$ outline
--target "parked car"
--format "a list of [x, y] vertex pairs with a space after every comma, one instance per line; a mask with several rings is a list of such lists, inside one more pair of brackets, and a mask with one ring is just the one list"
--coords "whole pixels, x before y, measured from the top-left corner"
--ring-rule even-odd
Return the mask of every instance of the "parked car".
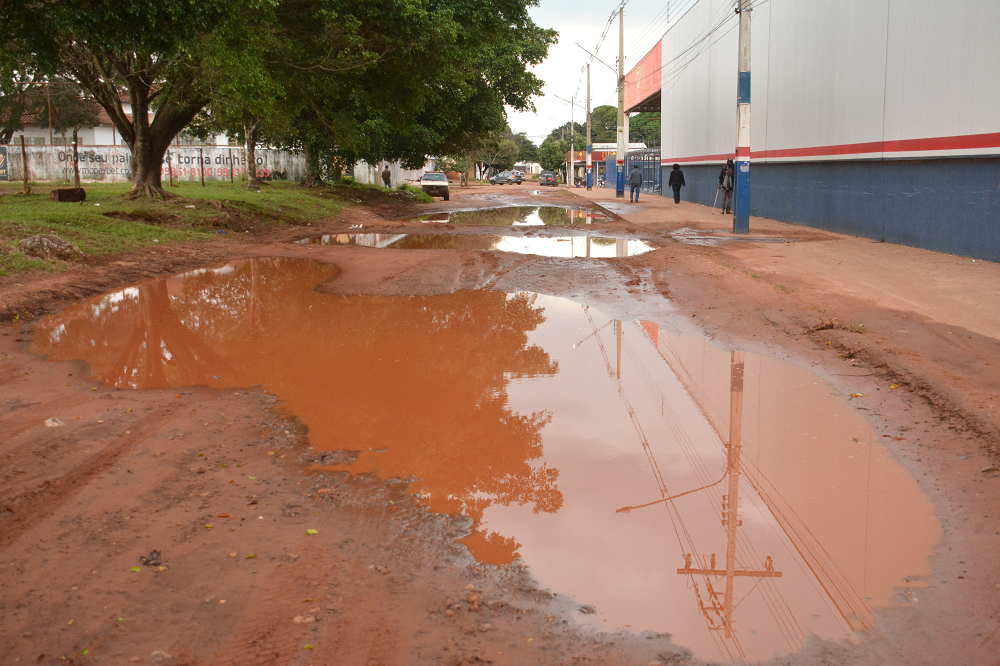
[[523, 177], [519, 173], [511, 171], [505, 171], [490, 177], [490, 184], [495, 185], [516, 184], [520, 185], [523, 181]]
[[420, 184], [421, 190], [431, 196], [440, 196], [447, 202], [450, 198], [449, 182], [445, 173], [441, 172], [427, 172], [421, 177]]
[[546, 170], [542, 170], [539, 175], [539, 185], [542, 186], [549, 185], [554, 187], [558, 185], [556, 175], [553, 171]]

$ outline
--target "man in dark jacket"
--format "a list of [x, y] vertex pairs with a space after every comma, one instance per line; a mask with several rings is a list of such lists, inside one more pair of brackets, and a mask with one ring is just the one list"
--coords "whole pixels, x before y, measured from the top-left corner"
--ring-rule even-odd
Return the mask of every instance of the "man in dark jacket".
[[384, 170], [382, 171], [381, 176], [383, 182], [386, 187], [391, 189], [391, 173], [388, 164], [385, 164]]
[[684, 175], [680, 168], [679, 164], [674, 164], [668, 180], [668, 185], [673, 189], [674, 199], [675, 203], [680, 203], [680, 190], [685, 184]]
[[634, 165], [632, 171], [629, 176], [628, 182], [630, 187], [630, 202], [638, 203], [639, 197], [639, 193], [643, 181], [641, 172], [638, 166]]
[[735, 179], [735, 172], [733, 159], [729, 159], [726, 164], [721, 170], [719, 178], [719, 188], [723, 193], [723, 199], [722, 214], [732, 214], [733, 191]]

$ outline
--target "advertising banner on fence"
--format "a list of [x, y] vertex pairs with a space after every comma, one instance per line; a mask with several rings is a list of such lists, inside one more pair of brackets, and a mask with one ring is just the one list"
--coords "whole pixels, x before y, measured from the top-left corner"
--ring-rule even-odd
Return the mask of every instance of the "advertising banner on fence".
[[[161, 165], [162, 182], [167, 183], [171, 178], [175, 181], [219, 181], [245, 177], [247, 173], [246, 152], [243, 148], [223, 146], [171, 146]], [[79, 146], [78, 159], [81, 181], [88, 182], [121, 183], [131, 179], [131, 151], [125, 146]], [[74, 157], [72, 149], [62, 146], [41, 146], [33, 145], [26, 148], [30, 180], [41, 182], [71, 182], [74, 178]], [[257, 172], [260, 178], [279, 180], [301, 180], [306, 169], [303, 155], [259, 147], [256, 152]], [[0, 146], [0, 180], [18, 180], [23, 177], [24, 166], [18, 148], [14, 165], [10, 165], [8, 159], [9, 146]]]

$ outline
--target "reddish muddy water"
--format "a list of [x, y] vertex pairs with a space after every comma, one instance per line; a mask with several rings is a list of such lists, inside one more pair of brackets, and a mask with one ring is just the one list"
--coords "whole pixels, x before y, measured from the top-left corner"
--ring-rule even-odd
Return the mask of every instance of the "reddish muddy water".
[[811, 637], [859, 640], [876, 631], [873, 609], [915, 602], [929, 572], [928, 558], [941, 532], [929, 501], [863, 418], [810, 371], [766, 356], [722, 350], [703, 337], [672, 332], [669, 321], [617, 321], [568, 299], [529, 293], [466, 291], [427, 297], [333, 296], [314, 290], [338, 272], [331, 266], [302, 260], [261, 258], [151, 281], [73, 306], [39, 324], [34, 349], [55, 359], [84, 359], [96, 376], [118, 387], [145, 388], [202, 384], [220, 388], [262, 385], [307, 426], [309, 443], [320, 451], [344, 451], [325, 468], [414, 480], [410, 487], [433, 512], [468, 514], [474, 521], [473, 533], [461, 540], [480, 561], [503, 565], [521, 558], [541, 585], [597, 611], [575, 617], [600, 629], [660, 630], [705, 659], [759, 659], [800, 648]]
[[329, 245], [345, 245], [378, 248], [407, 249], [439, 249], [483, 251], [491, 250], [530, 255], [571, 258], [621, 258], [643, 254], [654, 249], [651, 245], [640, 240], [621, 237], [588, 236], [511, 236], [495, 234], [409, 234], [356, 233], [352, 234], [327, 234], [295, 241], [300, 244]]

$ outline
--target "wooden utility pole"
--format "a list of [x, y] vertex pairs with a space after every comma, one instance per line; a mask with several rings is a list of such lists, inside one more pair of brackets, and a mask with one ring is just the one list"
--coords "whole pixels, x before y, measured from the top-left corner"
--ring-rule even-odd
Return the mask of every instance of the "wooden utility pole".
[[29, 179], [29, 168], [25, 145], [24, 136], [22, 132], [20, 139], [22, 157], [23, 185], [25, 195], [30, 195], [31, 191]]
[[568, 183], [571, 188], [575, 186], [575, 142], [574, 144], [575, 134], [574, 111], [576, 96], [570, 98], [571, 116], [570, 128], [571, 140], [571, 146], [569, 164], [569, 174]]
[[205, 186], [205, 176], [204, 163], [203, 148], [199, 148], [199, 155], [200, 173], [201, 183], [204, 188]]

